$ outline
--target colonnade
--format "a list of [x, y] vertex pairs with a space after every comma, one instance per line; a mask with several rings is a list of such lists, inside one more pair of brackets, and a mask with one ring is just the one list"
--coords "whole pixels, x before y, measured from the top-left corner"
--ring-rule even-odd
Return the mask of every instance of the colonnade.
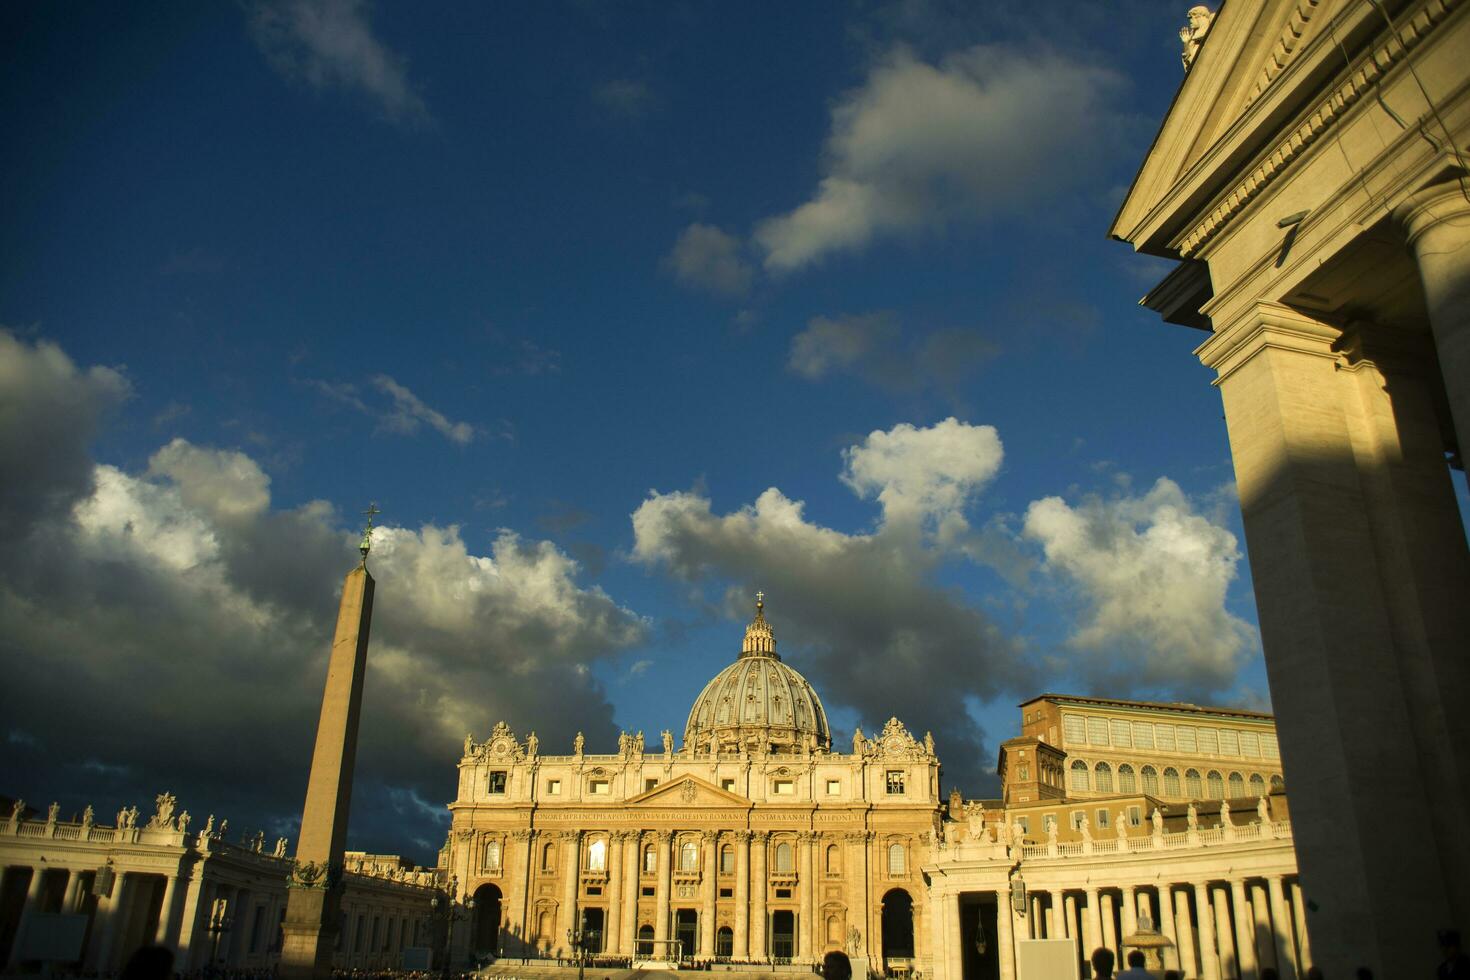
[[[1027, 882], [1023, 891], [1001, 886], [987, 893], [946, 889], [934, 892], [936, 945], [943, 952], [936, 967], [943, 980], [963, 980], [965, 951], [961, 933], [964, 907], [991, 900], [995, 901], [994, 944], [1001, 980], [1016, 980], [1017, 942], [1038, 939], [1071, 939], [1080, 962], [1085, 962], [1096, 947], [1112, 949], [1119, 963], [1125, 962], [1124, 938], [1137, 932], [1145, 918], [1174, 945], [1164, 952], [1164, 967], [1201, 980], [1257, 980], [1266, 967], [1274, 968], [1281, 980], [1300, 980], [1314, 964], [1306, 932], [1305, 904], [1295, 875], [1268, 874], [1187, 881], [1158, 881], [1114, 884], [1086, 881], [1075, 884], [1039, 885]], [[1012, 896], [1025, 894], [1019, 910]]]

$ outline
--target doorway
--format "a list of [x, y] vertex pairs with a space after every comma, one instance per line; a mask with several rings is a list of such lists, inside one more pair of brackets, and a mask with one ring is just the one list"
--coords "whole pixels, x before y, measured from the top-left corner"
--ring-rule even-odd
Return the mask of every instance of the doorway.
[[480, 886], [474, 893], [474, 921], [472, 935], [472, 952], [477, 961], [495, 957], [499, 952], [499, 933], [501, 917], [502, 894], [497, 885], [491, 883], [487, 883]]
[[773, 960], [790, 960], [796, 955], [795, 940], [795, 913], [790, 910], [777, 910], [771, 914], [771, 951]]
[[582, 916], [583, 950], [586, 955], [592, 955], [602, 952], [604, 948], [604, 920], [605, 914], [603, 909], [594, 907], [582, 909]]
[[690, 909], [678, 909], [675, 914], [675, 933], [674, 937], [680, 941], [681, 958], [686, 961], [690, 960], [694, 955], [700, 952], [697, 947], [698, 925], [698, 914], [696, 910]]
[[882, 952], [887, 968], [908, 965], [904, 963], [892, 963], [892, 961], [912, 961], [914, 954], [913, 905], [912, 897], [903, 889], [892, 889], [884, 895], [882, 901]]

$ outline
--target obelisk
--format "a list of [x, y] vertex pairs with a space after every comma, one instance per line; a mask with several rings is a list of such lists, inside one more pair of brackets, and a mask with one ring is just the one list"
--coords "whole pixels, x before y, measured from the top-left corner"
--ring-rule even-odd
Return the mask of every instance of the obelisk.
[[375, 581], [366, 569], [375, 507], [370, 507], [360, 550], [363, 559], [345, 578], [327, 674], [300, 831], [289, 879], [280, 974], [294, 980], [330, 977], [340, 918], [343, 856], [347, 829]]

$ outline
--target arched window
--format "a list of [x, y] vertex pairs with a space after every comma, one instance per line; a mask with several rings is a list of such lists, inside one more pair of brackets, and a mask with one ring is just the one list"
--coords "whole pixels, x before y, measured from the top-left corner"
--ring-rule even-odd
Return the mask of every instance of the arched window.
[[496, 872], [500, 870], [501, 864], [501, 843], [497, 840], [492, 840], [487, 843], [485, 847], [484, 858], [484, 867], [486, 871]]
[[543, 911], [538, 918], [538, 937], [543, 940], [550, 941], [553, 937], [554, 930], [553, 923], [553, 914], [549, 911]]
[[826, 937], [828, 945], [841, 947], [843, 941], [841, 926], [841, 919], [837, 914], [832, 914], [827, 917], [826, 924]]
[[1181, 786], [1180, 775], [1177, 769], [1173, 767], [1168, 767], [1164, 770], [1163, 779], [1163, 792], [1166, 797], [1179, 797], [1181, 793]]
[[1265, 795], [1265, 782], [1260, 773], [1253, 773], [1250, 778], [1250, 795], [1254, 797], [1259, 797]]
[[775, 871], [782, 873], [790, 873], [794, 872], [793, 850], [790, 844], [786, 842], [782, 842], [777, 845], [775, 853]]
[[1071, 789], [1085, 791], [1089, 790], [1089, 771], [1086, 763], [1081, 760], [1075, 760], [1071, 767]]
[[1245, 784], [1242, 774], [1238, 772], [1231, 772], [1228, 779], [1230, 798], [1239, 798], [1245, 796]]
[[1191, 768], [1185, 772], [1185, 793], [1188, 798], [1193, 799], [1198, 799], [1202, 797], [1202, 785], [1200, 773], [1196, 770]]
[[894, 843], [889, 846], [888, 857], [888, 869], [890, 875], [902, 875], [906, 873], [906, 854], [904, 846], [899, 843]]
[[1270, 778], [1270, 785], [1272, 792], [1284, 791], [1284, 781], [1282, 776], [1278, 774], [1273, 774]]
[[1135, 772], [1132, 765], [1124, 764], [1119, 767], [1118, 773], [1119, 791], [1122, 793], [1133, 793], [1137, 791]]
[[679, 870], [687, 872], [697, 871], [699, 867], [699, 851], [698, 846], [693, 840], [685, 840], [680, 847]]
[[1219, 771], [1211, 770], [1208, 774], [1206, 778], [1208, 798], [1213, 799], [1224, 799], [1224, 781]]
[[605, 871], [607, 864], [607, 844], [605, 840], [599, 839], [589, 844], [587, 858], [587, 867], [589, 871], [598, 872]]
[[727, 844], [721, 847], [720, 856], [720, 873], [725, 874], [733, 874], [735, 870], [735, 855], [734, 848]]
[[841, 869], [840, 862], [840, 849], [836, 844], [827, 846], [826, 853], [826, 862], [825, 866], [827, 874], [832, 875], [840, 874]]
[[556, 847], [554, 843], [548, 843], [544, 845], [542, 853], [542, 870], [547, 871], [554, 870], [556, 866]]
[[643, 872], [646, 874], [654, 874], [657, 870], [657, 851], [653, 845], [647, 845], [643, 852]]
[[733, 930], [728, 926], [721, 926], [716, 932], [716, 947], [715, 952], [717, 957], [730, 958], [733, 952]]
[[1142, 782], [1142, 789], [1145, 794], [1158, 796], [1159, 790], [1158, 777], [1157, 770], [1151, 766], [1146, 766], [1141, 770]]
[[639, 927], [637, 935], [637, 951], [639, 956], [648, 957], [653, 955], [654, 927], [646, 924]]
[[1105, 762], [1099, 762], [1094, 771], [1096, 791], [1110, 793], [1113, 789], [1113, 777], [1110, 765]]

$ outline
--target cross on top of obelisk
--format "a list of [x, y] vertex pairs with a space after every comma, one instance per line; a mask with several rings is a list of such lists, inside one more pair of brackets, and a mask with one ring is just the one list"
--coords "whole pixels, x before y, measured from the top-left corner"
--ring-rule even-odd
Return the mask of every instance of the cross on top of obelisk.
[[371, 535], [374, 528], [373, 517], [382, 512], [372, 502], [363, 513], [367, 518], [359, 548], [364, 566], [371, 547]]

